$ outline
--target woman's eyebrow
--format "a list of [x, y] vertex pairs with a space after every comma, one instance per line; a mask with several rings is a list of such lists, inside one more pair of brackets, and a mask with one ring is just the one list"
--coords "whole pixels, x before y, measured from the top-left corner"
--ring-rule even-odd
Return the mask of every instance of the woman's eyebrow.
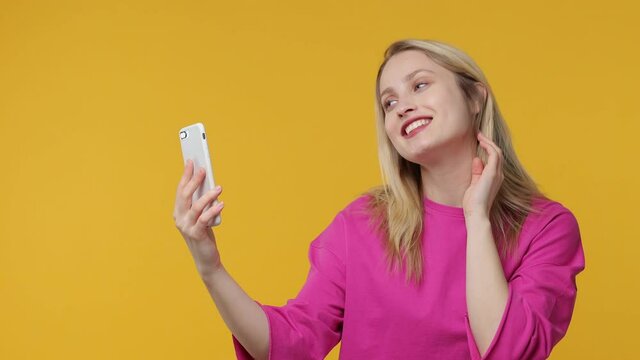
[[[423, 71], [430, 72], [434, 74], [435, 74], [435, 72], [429, 69], [417, 69], [413, 71], [405, 76], [404, 79], [405, 82], [410, 80], [413, 76], [419, 72]], [[380, 97], [381, 97], [386, 93], [392, 90], [391, 87], [388, 87], [380, 93]]]

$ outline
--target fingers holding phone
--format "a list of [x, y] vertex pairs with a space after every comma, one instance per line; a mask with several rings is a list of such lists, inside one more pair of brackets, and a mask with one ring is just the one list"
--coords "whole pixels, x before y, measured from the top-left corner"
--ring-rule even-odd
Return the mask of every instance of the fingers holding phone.
[[189, 221], [193, 221], [202, 226], [207, 227], [213, 227], [214, 219], [221, 211], [224, 205], [223, 201], [216, 201], [222, 191], [222, 187], [218, 186], [204, 194], [191, 208], [188, 215]]
[[203, 211], [207, 205], [215, 201], [221, 193], [221, 188], [210, 190], [192, 204], [192, 196], [196, 188], [204, 181], [204, 173], [196, 171], [196, 175], [192, 175], [193, 162], [187, 162], [185, 173], [179, 183], [176, 193], [174, 212], [174, 218], [175, 224], [183, 237], [191, 253], [199, 273], [203, 276], [222, 267], [216, 243], [216, 239], [211, 227], [215, 217], [219, 215], [223, 206], [221, 201], [216, 205], [211, 206], [208, 210]]
[[222, 201], [217, 201], [218, 197], [222, 191], [222, 187], [218, 186], [207, 192], [194, 203], [192, 203], [193, 194], [197, 188], [201, 185], [206, 175], [203, 169], [196, 169], [195, 175], [190, 176], [189, 174], [194, 173], [193, 169], [193, 162], [189, 159], [183, 175], [177, 187], [174, 215], [174, 221], [181, 217], [184, 221], [186, 226], [192, 226], [198, 224], [205, 226], [212, 226], [214, 217], [220, 213], [224, 204]]

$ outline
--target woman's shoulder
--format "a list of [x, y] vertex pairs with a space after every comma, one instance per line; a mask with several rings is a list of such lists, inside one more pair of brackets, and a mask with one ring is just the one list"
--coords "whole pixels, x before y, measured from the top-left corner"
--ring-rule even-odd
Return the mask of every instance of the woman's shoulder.
[[351, 222], [359, 222], [368, 220], [370, 212], [369, 205], [372, 198], [370, 194], [360, 194], [348, 201], [338, 213], [341, 214], [345, 217], [345, 219]]
[[325, 250], [332, 254], [344, 264], [347, 256], [347, 242], [353, 240], [354, 230], [361, 227], [362, 224], [366, 224], [366, 212], [368, 197], [365, 195], [360, 195], [350, 200], [338, 211], [329, 224], [311, 243], [311, 250], [314, 252]]
[[565, 221], [572, 221], [577, 223], [577, 220], [572, 211], [562, 203], [559, 201], [551, 199], [545, 196], [541, 196], [533, 199], [532, 204], [532, 212], [528, 215], [527, 220], [531, 225], [543, 226], [548, 223], [559, 217], [566, 219]]
[[527, 217], [522, 228], [522, 239], [525, 243], [524, 246], [531, 251], [535, 249], [543, 249], [561, 251], [565, 251], [569, 254], [574, 252], [581, 248], [581, 237], [577, 218], [570, 209], [560, 202], [546, 197], [541, 197], [533, 200], [532, 205], [533, 210]]

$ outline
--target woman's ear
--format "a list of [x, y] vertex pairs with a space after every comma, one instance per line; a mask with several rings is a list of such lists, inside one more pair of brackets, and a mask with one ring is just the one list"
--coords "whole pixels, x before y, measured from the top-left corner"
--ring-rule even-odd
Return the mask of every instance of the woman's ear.
[[477, 90], [476, 95], [473, 100], [473, 111], [474, 115], [478, 114], [484, 104], [487, 97], [487, 90], [483, 83], [479, 82], [477, 82], [473, 84], [475, 85]]

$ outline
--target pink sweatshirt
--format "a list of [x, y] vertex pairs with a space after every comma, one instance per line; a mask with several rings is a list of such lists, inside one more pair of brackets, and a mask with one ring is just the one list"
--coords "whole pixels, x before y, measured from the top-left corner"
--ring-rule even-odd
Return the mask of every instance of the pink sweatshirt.
[[[338, 213], [326, 229], [315, 238], [309, 249], [310, 268], [306, 282], [296, 297], [281, 307], [259, 304], [267, 315], [270, 329], [269, 359], [323, 359], [341, 340], [340, 359], [404, 359], [546, 359], [553, 347], [566, 333], [571, 319], [577, 292], [575, 277], [585, 268], [585, 261], [577, 220], [567, 208], [551, 200], [536, 200], [533, 205], [543, 210], [542, 214], [528, 216], [523, 226], [517, 256], [501, 260], [509, 291], [506, 307], [495, 335], [486, 353], [481, 358], [470, 327], [466, 303], [465, 275], [467, 234], [463, 209], [437, 203], [424, 197], [425, 230], [423, 235], [424, 277], [422, 287], [404, 283], [404, 273], [389, 274], [385, 267], [385, 254], [381, 239], [368, 227], [365, 209], [366, 194], [353, 201]], [[232, 336], [238, 359], [252, 359], [236, 338]]]

